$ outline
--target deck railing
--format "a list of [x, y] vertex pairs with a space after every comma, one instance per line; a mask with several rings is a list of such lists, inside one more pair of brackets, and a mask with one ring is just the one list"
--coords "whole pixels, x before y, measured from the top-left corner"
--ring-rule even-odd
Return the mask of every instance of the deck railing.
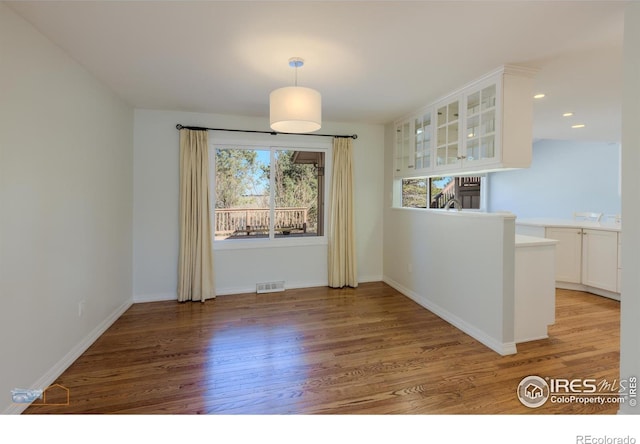
[[462, 194], [465, 189], [477, 188], [478, 195], [479, 197], [479, 188], [481, 180], [481, 176], [465, 176], [461, 177], [456, 177], [440, 192], [433, 196], [430, 204], [430, 208], [444, 208], [447, 203], [452, 199], [457, 197], [465, 203], [462, 196], [456, 196], [456, 191]]
[[[247, 234], [264, 232], [268, 232], [270, 224], [270, 208], [225, 208], [223, 209], [215, 209], [215, 237], [228, 236], [242, 233]], [[285, 207], [275, 209], [275, 220], [274, 227], [276, 231], [299, 230], [306, 232], [308, 221], [308, 208], [304, 207]]]

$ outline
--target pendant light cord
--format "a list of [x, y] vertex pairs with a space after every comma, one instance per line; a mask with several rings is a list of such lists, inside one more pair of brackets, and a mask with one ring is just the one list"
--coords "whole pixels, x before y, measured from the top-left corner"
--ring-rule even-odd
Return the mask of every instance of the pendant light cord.
[[294, 81], [294, 86], [298, 87], [298, 68], [303, 66], [304, 65], [304, 61], [302, 58], [298, 57], [292, 57], [289, 61], [289, 66], [295, 68]]

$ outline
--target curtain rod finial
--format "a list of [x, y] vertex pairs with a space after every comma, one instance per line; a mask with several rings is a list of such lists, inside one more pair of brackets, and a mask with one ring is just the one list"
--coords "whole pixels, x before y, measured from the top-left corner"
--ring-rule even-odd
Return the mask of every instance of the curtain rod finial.
[[177, 130], [181, 130], [183, 127], [183, 125], [179, 124], [177, 124], [176, 127]]

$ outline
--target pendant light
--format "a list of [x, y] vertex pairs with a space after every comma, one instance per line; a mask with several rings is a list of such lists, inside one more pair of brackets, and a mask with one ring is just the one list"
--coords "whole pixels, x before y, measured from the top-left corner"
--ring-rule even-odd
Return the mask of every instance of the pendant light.
[[297, 70], [304, 65], [303, 59], [296, 57], [289, 59], [289, 66], [295, 69], [295, 86], [279, 88], [271, 92], [270, 97], [270, 126], [274, 131], [286, 133], [307, 133], [319, 130], [321, 127], [321, 96], [319, 92], [313, 89], [297, 86]]

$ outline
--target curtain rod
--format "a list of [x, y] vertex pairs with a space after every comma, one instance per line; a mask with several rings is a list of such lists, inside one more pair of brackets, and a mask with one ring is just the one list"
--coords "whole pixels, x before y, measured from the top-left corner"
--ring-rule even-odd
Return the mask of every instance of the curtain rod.
[[181, 124], [177, 124], [176, 127], [177, 130], [185, 129], [197, 131], [221, 131], [234, 132], [257, 133], [275, 135], [289, 135], [312, 136], [323, 137], [346, 138], [358, 139], [357, 134], [349, 135], [337, 135], [325, 134], [303, 133], [291, 133], [271, 131], [248, 130], [230, 129], [212, 128], [192, 126], [185, 126]]

